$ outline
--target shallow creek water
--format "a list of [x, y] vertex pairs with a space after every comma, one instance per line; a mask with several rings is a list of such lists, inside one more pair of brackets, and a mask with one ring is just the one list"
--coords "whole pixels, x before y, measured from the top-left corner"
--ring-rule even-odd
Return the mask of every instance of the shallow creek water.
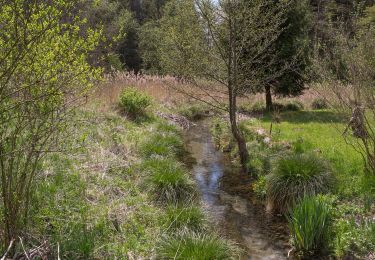
[[193, 167], [193, 172], [200, 192], [203, 205], [207, 215], [214, 223], [222, 235], [236, 242], [244, 250], [241, 259], [261, 260], [259, 259], [276, 260], [286, 259], [287, 245], [287, 238], [285, 234], [285, 227], [279, 223], [281, 221], [275, 221], [275, 217], [265, 213], [264, 208], [260, 205], [251, 201], [251, 198], [246, 198], [231, 194], [223, 189], [223, 183], [227, 178], [222, 178], [239, 170], [232, 166], [221, 152], [217, 151], [206, 123], [202, 121], [193, 126], [186, 132], [185, 139], [188, 149], [196, 161]]

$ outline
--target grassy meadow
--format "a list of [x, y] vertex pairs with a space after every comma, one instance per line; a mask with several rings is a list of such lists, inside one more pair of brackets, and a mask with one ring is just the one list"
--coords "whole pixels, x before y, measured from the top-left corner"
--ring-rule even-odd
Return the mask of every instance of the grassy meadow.
[[[320, 164], [327, 164], [335, 179], [335, 184], [329, 188], [329, 192], [324, 192], [323, 199], [331, 208], [331, 226], [326, 225], [324, 229], [330, 229], [326, 243], [326, 254], [334, 255], [339, 258], [350, 255], [357, 258], [371, 259], [371, 253], [375, 248], [373, 217], [375, 212], [374, 204], [375, 192], [375, 177], [365, 171], [364, 162], [362, 157], [351, 144], [357, 141], [350, 135], [344, 138], [343, 133], [347, 125], [348, 119], [334, 109], [313, 109], [305, 105], [305, 109], [295, 109], [298, 111], [286, 111], [274, 113], [265, 113], [261, 116], [241, 121], [241, 127], [246, 136], [251, 157], [250, 162], [250, 172], [254, 175], [256, 180], [251, 187], [260, 199], [266, 203], [268, 194], [267, 188], [272, 189], [268, 183], [273, 173], [283, 158], [300, 154], [316, 157], [321, 160]], [[305, 165], [299, 165], [301, 173], [309, 167]], [[297, 168], [288, 168], [291, 172]]]
[[[28, 243], [24, 245], [28, 253], [34, 249], [34, 245], [42, 244], [40, 257], [48, 255], [54, 258], [69, 259], [147, 259], [151, 258], [176, 259], [183, 259], [187, 256], [201, 256], [207, 259], [227, 259], [236, 256], [237, 249], [232, 243], [222, 238], [215, 232], [203, 213], [197, 194], [193, 178], [183, 160], [186, 153], [183, 142], [182, 129], [155, 115], [155, 111], [167, 111], [156, 99], [130, 87], [123, 87], [121, 91], [115, 93], [108, 93], [113, 99], [96, 95], [83, 107], [76, 111], [73, 119], [74, 123], [67, 131], [69, 134], [58, 148], [65, 152], [47, 156], [43, 166], [43, 171], [38, 180], [41, 184], [36, 187], [30, 214], [30, 227], [25, 233]], [[124, 89], [131, 89], [131, 98], [135, 96], [147, 99], [149, 103], [142, 101], [145, 108], [139, 115], [131, 115], [124, 114], [120, 105], [120, 95]], [[40, 241], [49, 241], [44, 244]]]

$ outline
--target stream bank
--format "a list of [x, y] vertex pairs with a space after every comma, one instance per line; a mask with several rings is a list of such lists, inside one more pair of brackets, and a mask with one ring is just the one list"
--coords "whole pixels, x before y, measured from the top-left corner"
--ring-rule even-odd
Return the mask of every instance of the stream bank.
[[244, 189], [245, 186], [251, 185], [250, 177], [242, 173], [241, 170], [233, 166], [228, 158], [222, 153], [216, 150], [207, 122], [204, 120], [198, 122], [185, 132], [185, 141], [188, 150], [196, 161], [192, 169], [201, 197], [204, 208], [207, 215], [219, 230], [222, 235], [237, 242], [239, 246], [244, 250], [241, 259], [259, 260], [264, 259], [274, 260], [286, 259], [289, 247], [288, 242], [288, 237], [285, 224], [280, 217], [269, 215], [261, 204], [256, 202], [255, 198], [248, 189]]

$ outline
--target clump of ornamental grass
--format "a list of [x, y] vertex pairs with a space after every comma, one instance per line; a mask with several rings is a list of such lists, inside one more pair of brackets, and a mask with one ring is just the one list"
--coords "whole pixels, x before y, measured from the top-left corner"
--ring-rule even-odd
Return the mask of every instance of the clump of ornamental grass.
[[304, 154], [293, 154], [282, 157], [277, 160], [271, 172], [267, 177], [267, 198], [270, 205], [281, 211], [285, 211], [290, 207], [307, 195], [312, 196], [321, 193], [323, 194], [328, 192], [333, 187], [335, 180], [334, 176], [327, 162], [313, 153], [306, 153]]
[[297, 253], [303, 256], [310, 256], [315, 255], [323, 251], [327, 248], [330, 230], [330, 206], [319, 196], [314, 197], [306, 196], [292, 209], [287, 217], [291, 236], [292, 243]]
[[149, 158], [153, 156], [163, 156], [167, 157], [180, 156], [184, 153], [184, 149], [183, 142], [179, 136], [174, 133], [170, 132], [159, 132], [152, 135], [141, 143], [139, 148], [140, 154], [144, 157]]
[[173, 205], [174, 206], [169, 206], [166, 210], [165, 218], [163, 219], [165, 228], [170, 231], [174, 231], [180, 229], [186, 228], [190, 230], [196, 231], [200, 231], [204, 229], [206, 224], [205, 216], [200, 208], [196, 206], [191, 205], [187, 206]]
[[235, 258], [236, 248], [231, 244], [227, 241], [214, 234], [207, 233], [203, 234], [185, 230], [183, 230], [173, 236], [168, 236], [163, 239], [159, 246], [157, 250], [158, 257], [162, 259], [205, 259], [210, 260], [233, 259]]
[[194, 182], [189, 178], [187, 170], [179, 163], [172, 158], [153, 158], [148, 160], [143, 163], [143, 168], [150, 174], [147, 177], [147, 183], [150, 189], [154, 195], [157, 201], [166, 203], [185, 202], [190, 200], [194, 198], [196, 193]]
[[151, 97], [132, 87], [124, 89], [122, 93], [120, 95], [119, 106], [121, 110], [129, 116], [134, 119], [144, 116], [145, 116], [146, 112], [146, 109], [152, 104], [152, 100]]

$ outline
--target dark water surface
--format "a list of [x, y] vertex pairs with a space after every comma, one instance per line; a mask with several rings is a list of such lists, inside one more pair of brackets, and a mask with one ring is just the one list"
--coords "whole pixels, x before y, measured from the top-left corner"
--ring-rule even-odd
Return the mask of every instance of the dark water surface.
[[237, 242], [239, 246], [245, 250], [241, 259], [261, 260], [259, 259], [279, 260], [286, 259], [287, 249], [287, 238], [285, 234], [285, 226], [279, 224], [275, 221], [273, 216], [266, 214], [263, 207], [257, 203], [252, 203], [250, 198], [244, 198], [237, 195], [230, 194], [223, 190], [223, 181], [229, 178], [221, 178], [229, 175], [238, 170], [231, 166], [221, 152], [217, 151], [213, 142], [209, 130], [204, 121], [202, 121], [193, 126], [187, 131], [185, 136], [187, 147], [196, 161], [193, 168], [193, 173], [200, 191], [204, 207], [207, 215], [216, 225], [222, 235]]

